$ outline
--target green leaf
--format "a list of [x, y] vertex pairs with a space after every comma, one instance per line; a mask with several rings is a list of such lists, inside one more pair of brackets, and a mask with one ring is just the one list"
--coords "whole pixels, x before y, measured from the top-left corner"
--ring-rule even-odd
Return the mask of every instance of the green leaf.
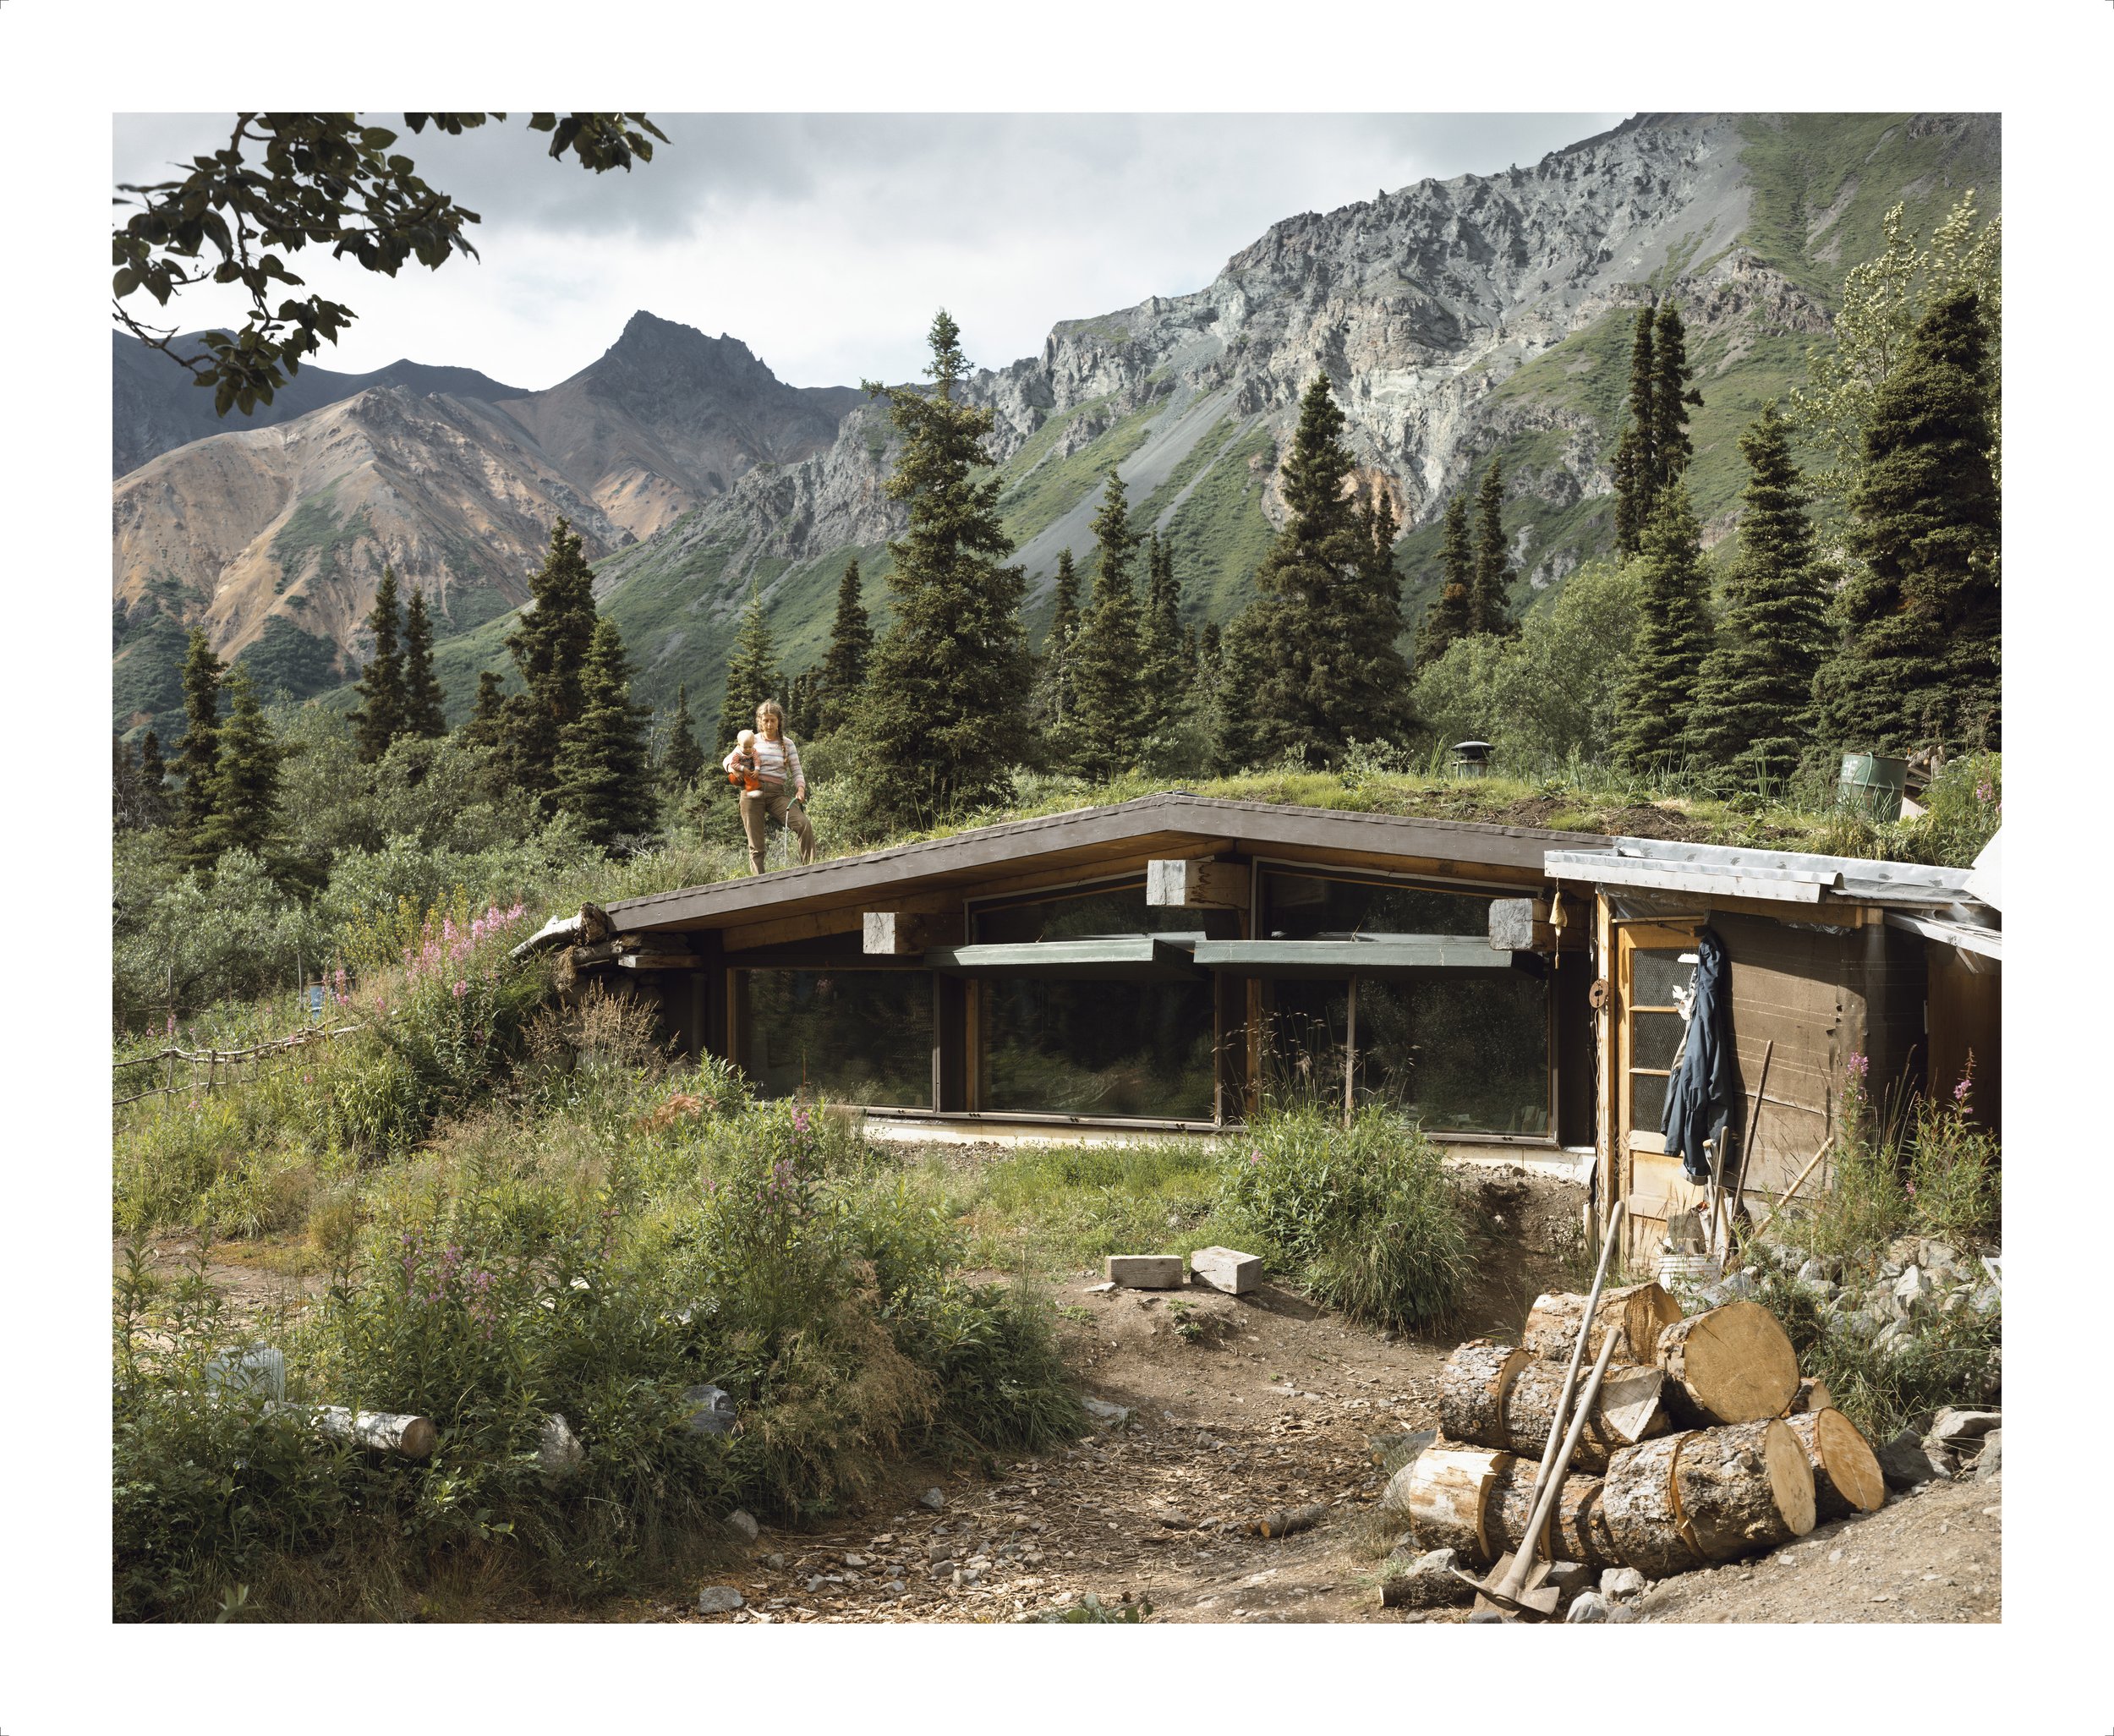
[[134, 293], [140, 286], [140, 277], [137, 271], [129, 267], [115, 272], [112, 282], [113, 298], [121, 299]]

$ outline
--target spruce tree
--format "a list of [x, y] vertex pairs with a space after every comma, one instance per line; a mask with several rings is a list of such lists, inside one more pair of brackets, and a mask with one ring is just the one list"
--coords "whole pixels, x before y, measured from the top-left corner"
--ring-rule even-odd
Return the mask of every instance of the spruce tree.
[[1026, 584], [1021, 567], [1000, 565], [1014, 547], [1001, 527], [996, 502], [1000, 483], [982, 441], [994, 426], [994, 413], [956, 399], [967, 368], [956, 322], [942, 309], [930, 328], [930, 391], [867, 384], [870, 394], [887, 396], [901, 447], [886, 491], [909, 506], [907, 534], [890, 544], [894, 619], [874, 648], [858, 720], [875, 817], [886, 824], [925, 824], [1005, 796], [1030, 745], [1026, 707], [1031, 665], [1020, 614]]
[[220, 730], [219, 752], [211, 779], [212, 809], [200, 837], [199, 856], [215, 862], [228, 848], [241, 847], [262, 857], [275, 838], [282, 750], [258, 701], [247, 667], [238, 663], [229, 671], [225, 684], [231, 700], [229, 714]]
[[1642, 621], [1631, 654], [1631, 672], [1618, 702], [1615, 751], [1618, 764], [1632, 772], [1665, 769], [1682, 754], [1699, 675], [1711, 644], [1707, 578], [1702, 564], [1699, 531], [1685, 486], [1678, 481], [1666, 492], [1646, 531], [1640, 554], [1644, 599]]
[[1049, 764], [1061, 767], [1074, 764], [1077, 753], [1076, 702], [1074, 658], [1080, 625], [1079, 582], [1070, 547], [1060, 551], [1054, 581], [1053, 612], [1038, 668], [1035, 715], [1044, 728], [1044, 754]]
[[391, 742], [406, 730], [408, 699], [404, 658], [399, 638], [399, 586], [392, 567], [386, 565], [367, 622], [373, 649], [354, 690], [361, 695], [361, 703], [350, 715], [359, 759], [370, 764], [384, 756]]
[[432, 627], [424, 593], [414, 583], [407, 605], [403, 643], [404, 715], [402, 733], [420, 739], [438, 739], [447, 733], [442, 692], [434, 669]]
[[459, 731], [465, 744], [487, 749], [499, 749], [504, 743], [506, 725], [505, 701], [501, 676], [489, 670], [479, 672], [477, 692], [471, 715]]
[[1702, 665], [1688, 736], [1698, 758], [1736, 774], [1743, 784], [1762, 782], [1782, 786], [1812, 741], [1812, 687], [1826, 643], [1824, 591], [1816, 567], [1805, 487], [1790, 454], [1788, 426], [1772, 400], [1739, 441], [1751, 470], [1739, 523], [1739, 553], [1728, 580], [1728, 606], [1713, 649]]
[[1626, 422], [1618, 446], [1614, 464], [1616, 490], [1616, 536], [1618, 552], [1624, 558], [1634, 557], [1640, 550], [1643, 533], [1651, 516], [1651, 498], [1655, 467], [1652, 446], [1652, 394], [1654, 374], [1653, 309], [1649, 303], [1639, 309], [1634, 331]]
[[1156, 734], [1166, 730], [1179, 715], [1191, 677], [1194, 658], [1180, 620], [1180, 584], [1174, 572], [1171, 547], [1163, 544], [1155, 530], [1149, 538], [1147, 562], [1147, 584], [1139, 688], [1142, 733]]
[[1836, 599], [1843, 640], [1816, 683], [1824, 731], [1831, 748], [1897, 754], [1927, 745], [1996, 748], [2000, 739], [2000, 501], [1991, 457], [1994, 444], [1986, 370], [1988, 336], [1975, 291], [1962, 288], [1937, 299], [1911, 333], [1899, 364], [1873, 394], [1861, 474], [1851, 493], [1852, 549], [1863, 563]]
[[862, 580], [857, 561], [851, 560], [841, 578], [830, 640], [820, 668], [816, 715], [807, 726], [813, 734], [841, 728], [847, 722], [865, 682], [874, 638], [869, 616], [862, 601]]
[[1125, 484], [1113, 467], [1107, 476], [1101, 507], [1092, 522], [1099, 557], [1091, 603], [1084, 614], [1071, 657], [1074, 685], [1076, 748], [1072, 769], [1082, 775], [1102, 775], [1126, 769], [1133, 758], [1125, 745], [1142, 731], [1141, 664], [1143, 646], [1139, 602], [1131, 577], [1131, 556], [1141, 540], [1129, 526]]
[[1473, 588], [1475, 568], [1465, 492], [1458, 492], [1447, 501], [1439, 558], [1441, 588], [1439, 595], [1428, 607], [1417, 638], [1415, 668], [1420, 672], [1443, 655], [1449, 644], [1470, 631], [1470, 595]]
[[141, 824], [149, 826], [161, 825], [167, 818], [167, 808], [165, 788], [167, 770], [157, 734], [150, 727], [145, 733], [140, 745], [139, 765]]
[[113, 735], [112, 795], [112, 826], [122, 829], [140, 825], [141, 784], [139, 767], [133, 748], [122, 736]]
[[728, 661], [714, 756], [722, 755], [732, 748], [736, 737], [742, 729], [753, 728], [756, 708], [765, 699], [780, 698], [781, 672], [758, 583], [753, 580], [736, 641]]
[[1509, 605], [1509, 545], [1502, 523], [1503, 470], [1501, 457], [1493, 457], [1478, 491], [1474, 575], [1468, 598], [1468, 631], [1472, 633], [1505, 635], [1517, 630]]
[[632, 703], [627, 658], [616, 623], [606, 617], [598, 619], [580, 680], [581, 711], [563, 732], [555, 767], [554, 808], [578, 820], [582, 833], [591, 842], [605, 849], [622, 835], [646, 832], [654, 824], [656, 808], [652, 786], [647, 726], [648, 710]]
[[556, 760], [561, 732], [580, 715], [582, 671], [597, 621], [590, 570], [583, 553], [583, 541], [562, 516], [556, 521], [544, 566], [531, 579], [531, 602], [506, 643], [523, 681], [523, 689], [503, 701], [504, 752], [515, 786], [545, 804], [554, 786]]
[[211, 859], [203, 854], [205, 831], [212, 814], [212, 779], [219, 753], [219, 695], [225, 667], [211, 649], [202, 629], [190, 630], [187, 655], [181, 676], [186, 723], [174, 767], [182, 781], [178, 803], [177, 823], [181, 841], [179, 856], [194, 863]]
[[1345, 492], [1353, 461], [1340, 439], [1345, 423], [1324, 373], [1305, 392], [1291, 448], [1281, 471], [1286, 521], [1257, 574], [1257, 596], [1226, 634], [1219, 751], [1222, 764], [1251, 764], [1290, 753], [1311, 765], [1334, 764], [1350, 741], [1396, 739], [1410, 724], [1407, 669], [1394, 643], [1400, 632], [1399, 582], [1393, 579], [1392, 546], [1386, 556], [1387, 579], [1380, 576], [1372, 510]]
[[687, 700], [687, 683], [679, 683], [677, 699], [661, 764], [661, 783], [671, 795], [679, 795], [688, 789], [704, 772], [707, 760], [695, 736], [693, 720]]
[[1651, 364], [1651, 441], [1647, 521], [1664, 494], [1684, 474], [1693, 450], [1687, 432], [1689, 407], [1701, 408], [1703, 398], [1692, 384], [1693, 372], [1686, 357], [1684, 329], [1678, 307], [1670, 300], [1661, 306], [1655, 324]]

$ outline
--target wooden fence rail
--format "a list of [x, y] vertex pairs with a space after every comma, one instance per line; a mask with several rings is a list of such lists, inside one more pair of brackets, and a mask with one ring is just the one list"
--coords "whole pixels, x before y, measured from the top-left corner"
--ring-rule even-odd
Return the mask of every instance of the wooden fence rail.
[[[320, 1040], [327, 1040], [353, 1033], [364, 1027], [356, 1024], [339, 1027], [309, 1029], [240, 1049], [190, 1050], [168, 1046], [151, 1054], [113, 1061], [113, 1072], [122, 1074], [125, 1069], [167, 1066], [167, 1082], [113, 1100], [113, 1109], [156, 1095], [173, 1095], [180, 1089], [197, 1089], [196, 1069], [202, 1065], [208, 1071], [204, 1089], [209, 1093], [220, 1083], [249, 1082], [234, 1070], [289, 1056], [292, 1052]], [[176, 1083], [176, 1068], [180, 1062], [191, 1070], [187, 1084], [180, 1088]], [[224, 1082], [220, 1076], [222, 1067], [229, 1071]]]

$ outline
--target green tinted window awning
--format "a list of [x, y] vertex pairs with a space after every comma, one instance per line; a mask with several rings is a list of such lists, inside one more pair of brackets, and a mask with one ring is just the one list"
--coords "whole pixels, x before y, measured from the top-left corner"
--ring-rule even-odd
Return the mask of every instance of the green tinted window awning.
[[1191, 962], [1191, 950], [1199, 937], [1147, 934], [1010, 944], [988, 944], [928, 949], [923, 956], [928, 968], [950, 975], [1123, 981], [1197, 980], [1201, 974]]
[[1518, 967], [1515, 954], [1492, 949], [1486, 937], [1443, 934], [1382, 935], [1353, 939], [1271, 939], [1199, 942], [1193, 953], [1197, 966], [1234, 976], [1280, 978], [1339, 978], [1352, 974], [1394, 977], [1468, 972], [1504, 974]]

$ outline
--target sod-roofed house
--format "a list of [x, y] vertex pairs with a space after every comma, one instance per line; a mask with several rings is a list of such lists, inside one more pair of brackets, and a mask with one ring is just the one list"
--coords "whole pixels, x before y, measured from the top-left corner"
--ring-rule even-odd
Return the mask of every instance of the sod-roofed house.
[[1656, 1130], [1681, 1022], [1673, 992], [1704, 923], [1717, 929], [1731, 957], [1731, 1016], [1744, 1096], [1732, 1146], [1743, 1143], [1747, 1096], [1762, 1091], [1744, 1180], [1756, 1194], [1783, 1186], [1835, 1120], [1850, 1054], [1867, 1057], [1874, 1081], [1952, 1079], [1973, 1049], [1983, 1113], [1996, 1114], [1998, 917], [1957, 871], [1680, 845], [1513, 826], [1213, 799], [1170, 792], [631, 901], [552, 927], [573, 967], [653, 999], [681, 1048], [732, 1059], [764, 1095], [815, 1094], [913, 1129], [973, 1133], [1229, 1129], [1273, 1082], [1335, 1103], [1379, 1101], [1412, 1116], [1446, 1147], [1559, 1164], [1652, 1223], [1689, 1202]]

